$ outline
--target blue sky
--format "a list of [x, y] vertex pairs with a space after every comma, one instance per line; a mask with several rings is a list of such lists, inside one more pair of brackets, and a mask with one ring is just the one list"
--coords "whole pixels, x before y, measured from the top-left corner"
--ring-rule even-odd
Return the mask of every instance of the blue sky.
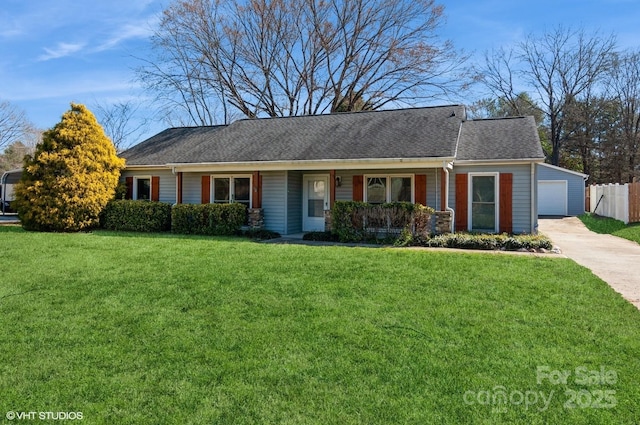
[[[136, 57], [144, 57], [152, 31], [169, 0], [94, 0], [90, 2], [65, 0], [1, 0], [0, 8], [0, 99], [9, 101], [21, 108], [38, 127], [45, 129], [54, 125], [72, 101], [92, 106], [131, 99], [144, 100], [144, 95], [136, 83], [133, 69], [141, 63]], [[443, 0], [447, 17], [441, 31], [442, 36], [451, 40], [456, 47], [475, 53], [474, 58], [480, 58], [483, 50], [516, 44], [530, 33], [541, 33], [560, 24], [568, 26], [582, 26], [588, 30], [599, 30], [604, 33], [615, 32], [620, 48], [640, 49], [640, 0], [540, 0], [527, 2], [510, 0]], [[149, 136], [163, 128], [163, 123], [155, 123], [149, 130]]]

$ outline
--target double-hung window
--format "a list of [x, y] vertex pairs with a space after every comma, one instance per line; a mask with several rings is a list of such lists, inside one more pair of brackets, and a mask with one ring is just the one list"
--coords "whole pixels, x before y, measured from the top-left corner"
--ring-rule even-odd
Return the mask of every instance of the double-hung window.
[[150, 176], [142, 176], [140, 177], [134, 177], [133, 194], [133, 200], [151, 200], [151, 190], [152, 180]]
[[244, 175], [224, 176], [214, 175], [212, 178], [212, 203], [232, 203], [234, 202], [244, 204], [247, 208], [251, 207], [251, 175]]
[[414, 202], [413, 197], [413, 176], [409, 175], [372, 175], [365, 177], [365, 201], [372, 204], [380, 204], [390, 202]]
[[469, 192], [469, 206], [471, 214], [469, 214], [469, 224], [468, 228], [473, 231], [494, 233], [498, 231], [498, 217], [499, 197], [498, 188], [499, 173], [469, 173]]

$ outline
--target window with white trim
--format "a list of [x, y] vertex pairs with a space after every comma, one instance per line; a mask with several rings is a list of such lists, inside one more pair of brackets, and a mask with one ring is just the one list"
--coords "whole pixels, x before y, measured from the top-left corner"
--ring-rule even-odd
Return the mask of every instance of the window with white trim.
[[212, 182], [211, 187], [212, 194], [211, 199], [211, 203], [227, 203], [234, 202], [244, 204], [247, 208], [251, 208], [251, 202], [252, 196], [251, 192], [252, 184], [251, 185], [252, 175], [212, 175], [211, 178]]
[[469, 229], [472, 231], [492, 233], [496, 233], [498, 229], [499, 187], [499, 173], [469, 173], [469, 212]]
[[152, 180], [151, 176], [140, 176], [138, 177], [134, 177], [133, 186], [133, 200], [151, 200], [152, 188]]
[[365, 176], [365, 188], [364, 201], [373, 204], [380, 204], [390, 202], [414, 202], [413, 196], [414, 190], [414, 180], [413, 175], [373, 175], [369, 176]]

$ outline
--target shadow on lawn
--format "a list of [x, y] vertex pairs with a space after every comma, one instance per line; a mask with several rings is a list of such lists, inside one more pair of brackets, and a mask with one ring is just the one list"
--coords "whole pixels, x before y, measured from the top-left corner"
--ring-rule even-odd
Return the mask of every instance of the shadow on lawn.
[[67, 235], [77, 234], [92, 235], [102, 237], [121, 237], [136, 238], [159, 239], [182, 239], [205, 240], [237, 241], [239, 240], [252, 241], [244, 236], [215, 236], [178, 234], [166, 232], [167, 233], [125, 232], [102, 230], [97, 230], [82, 232], [42, 232], [25, 230], [21, 225], [4, 225], [0, 227], [0, 233], [14, 233], [37, 234], [48, 234]]

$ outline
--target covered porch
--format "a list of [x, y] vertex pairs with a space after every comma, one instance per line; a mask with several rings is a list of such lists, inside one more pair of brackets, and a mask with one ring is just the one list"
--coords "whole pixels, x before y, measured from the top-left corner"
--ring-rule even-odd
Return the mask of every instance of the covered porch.
[[239, 202], [247, 206], [249, 213], [248, 225], [253, 228], [264, 228], [285, 235], [292, 235], [315, 231], [327, 231], [331, 229], [330, 210], [336, 201], [358, 201], [376, 204], [391, 202], [405, 202], [418, 203], [433, 208], [436, 212], [434, 220], [434, 233], [452, 232], [453, 211], [449, 206], [450, 171], [453, 166], [450, 162], [440, 160], [427, 163], [384, 164], [388, 166], [365, 166], [353, 163], [351, 168], [341, 164], [331, 164], [339, 166], [327, 168], [305, 166], [288, 169], [270, 169], [266, 166], [239, 167], [220, 170], [220, 166], [195, 169], [191, 166], [176, 166], [172, 169], [175, 183], [176, 203], [216, 203]]

